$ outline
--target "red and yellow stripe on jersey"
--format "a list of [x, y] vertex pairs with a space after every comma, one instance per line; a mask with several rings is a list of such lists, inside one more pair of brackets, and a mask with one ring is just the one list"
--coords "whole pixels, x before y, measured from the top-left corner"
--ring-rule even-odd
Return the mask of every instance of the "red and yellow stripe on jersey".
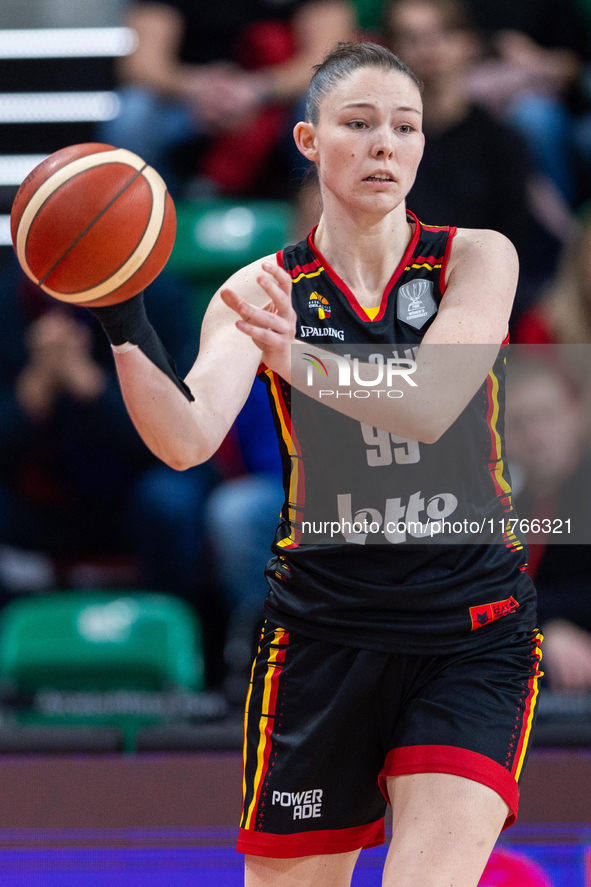
[[290, 413], [283, 396], [280, 386], [278, 376], [272, 371], [265, 368], [262, 374], [266, 377], [267, 383], [272, 399], [272, 409], [281, 431], [281, 438], [291, 461], [291, 467], [287, 500], [288, 512], [286, 516], [289, 523], [290, 535], [276, 543], [279, 547], [287, 549], [298, 547], [301, 537], [301, 529], [305, 496], [305, 478], [303, 460], [299, 443], [292, 425]]
[[[308, 279], [318, 277], [325, 269], [318, 259], [314, 259], [312, 262], [302, 265], [297, 265], [292, 269], [288, 269], [288, 272], [292, 278], [293, 285], [294, 284], [298, 283], [303, 277]], [[277, 255], [278, 264], [283, 268], [282, 250]]]
[[[490, 370], [486, 381], [488, 402], [487, 421], [491, 438], [491, 450], [488, 462], [488, 466], [495, 488], [496, 493], [501, 502], [504, 513], [511, 513], [513, 509], [511, 485], [505, 475], [505, 464], [502, 456], [503, 450], [502, 440], [498, 428], [498, 422], [500, 410], [499, 395], [499, 381], [494, 370]], [[516, 551], [523, 550], [523, 546], [511, 529], [511, 525], [507, 522], [503, 536], [507, 548]]]
[[432, 271], [436, 269], [441, 269], [445, 256], [435, 257], [431, 255], [427, 256], [418, 256], [413, 258], [412, 262], [406, 265], [404, 269], [406, 271], [423, 268]]

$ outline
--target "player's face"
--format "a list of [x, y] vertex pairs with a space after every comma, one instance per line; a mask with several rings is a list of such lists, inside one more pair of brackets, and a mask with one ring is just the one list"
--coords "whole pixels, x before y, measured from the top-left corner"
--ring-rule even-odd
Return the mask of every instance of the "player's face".
[[376, 67], [367, 67], [354, 72], [344, 79], [325, 97], [320, 106], [319, 120], [314, 135], [317, 167], [322, 190], [331, 192], [339, 201], [361, 211], [380, 214], [389, 212], [401, 203], [412, 186], [423, 151], [424, 139], [422, 132], [422, 104], [419, 89], [405, 74]]

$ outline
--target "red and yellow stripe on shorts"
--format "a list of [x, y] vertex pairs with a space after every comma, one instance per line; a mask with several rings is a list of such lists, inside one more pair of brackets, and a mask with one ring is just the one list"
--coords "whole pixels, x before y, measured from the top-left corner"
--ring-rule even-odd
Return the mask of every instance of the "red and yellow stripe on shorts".
[[[256, 829], [256, 818], [261, 794], [271, 762], [273, 747], [273, 735], [277, 710], [279, 679], [284, 665], [290, 635], [282, 628], [275, 628], [269, 638], [261, 637], [261, 648], [264, 640], [265, 653], [262, 660], [260, 650], [253, 666], [247, 698], [244, 725], [243, 772], [243, 805], [241, 821], [241, 828], [251, 830]], [[258, 684], [256, 699], [253, 693], [254, 672], [256, 667], [265, 669], [261, 696]], [[256, 744], [256, 756], [252, 753]]]
[[534, 640], [534, 662], [533, 673], [527, 684], [527, 693], [523, 713], [517, 718], [518, 740], [511, 771], [517, 783], [520, 778], [527, 755], [528, 748], [539, 690], [539, 679], [544, 675], [540, 668], [542, 654], [541, 645], [543, 638], [542, 633], [537, 633]]

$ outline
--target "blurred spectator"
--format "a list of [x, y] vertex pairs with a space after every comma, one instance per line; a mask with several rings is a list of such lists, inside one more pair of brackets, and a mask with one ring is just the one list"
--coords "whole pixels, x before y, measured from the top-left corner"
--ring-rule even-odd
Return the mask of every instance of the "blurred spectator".
[[[60, 561], [132, 552], [138, 557], [143, 587], [178, 593], [194, 603], [202, 575], [203, 502], [217, 476], [209, 464], [180, 474], [156, 461], [134, 430], [123, 404], [107, 339], [95, 320], [84, 310], [58, 304], [27, 280], [10, 257], [0, 268], [0, 542], [25, 549], [43, 551]], [[164, 273], [146, 294], [147, 308], [169, 350], [179, 358], [181, 371], [187, 372], [197, 349], [185, 291]]]
[[121, 73], [125, 86], [121, 91], [121, 115], [105, 126], [101, 137], [107, 142], [136, 151], [175, 185], [173, 149], [190, 143], [194, 193], [250, 194], [256, 186], [268, 190], [269, 162], [275, 148], [283, 140], [290, 157], [289, 169], [298, 163], [291, 133], [295, 113], [289, 108], [306, 92], [312, 68], [334, 42], [350, 38], [353, 30], [353, 8], [347, 0], [223, 0], [206, 2], [197, 0], [135, 0], [129, 9], [128, 22], [140, 38], [136, 51], [123, 62]]
[[580, 225], [574, 228], [572, 236], [563, 252], [556, 277], [541, 300], [521, 317], [512, 334], [512, 341], [518, 344], [591, 344], [591, 213], [587, 212]]
[[470, 86], [473, 97], [504, 117], [525, 136], [540, 171], [551, 179], [570, 205], [577, 203], [577, 190], [573, 166], [574, 149], [578, 146], [589, 162], [591, 158], [591, 126], [588, 113], [579, 123], [574, 120], [586, 107], [582, 102], [581, 85], [585, 62], [589, 62], [590, 44], [590, 30], [575, 0], [518, 0], [501, 0], [492, 4], [487, 0], [468, 0], [478, 25], [486, 35], [491, 55], [472, 72]]
[[527, 206], [527, 187], [532, 171], [527, 151], [520, 138], [504, 124], [473, 104], [466, 89], [468, 74], [480, 51], [480, 43], [461, 0], [395, 0], [388, 8], [387, 24], [391, 48], [407, 63], [423, 83], [425, 150], [415, 183], [407, 200], [408, 206], [426, 223], [457, 225], [463, 227], [490, 228], [500, 231], [513, 241], [521, 257], [522, 275], [517, 310], [536, 294], [540, 280], [552, 267], [539, 262], [535, 250], [540, 231], [534, 223]]
[[225, 651], [225, 659], [228, 672], [225, 686], [229, 701], [243, 704], [249, 677], [256, 630], [263, 617], [263, 605], [268, 589], [264, 571], [271, 554], [271, 545], [284, 498], [281, 462], [266, 387], [256, 380], [248, 399], [234, 426], [234, 431], [246, 474], [228, 481], [212, 492], [207, 503], [206, 516], [216, 571], [230, 616]]
[[[518, 359], [509, 362], [506, 410], [506, 432], [507, 452], [513, 474], [521, 475], [515, 500], [518, 515], [522, 519], [553, 522], [547, 525], [562, 533], [550, 536], [547, 532], [529, 533], [530, 555], [528, 570], [537, 586], [539, 623], [544, 635], [544, 662], [553, 690], [591, 690], [591, 472], [591, 456], [585, 445], [585, 412], [578, 388], [568, 375], [554, 363]], [[572, 544], [551, 544], [568, 539]]]

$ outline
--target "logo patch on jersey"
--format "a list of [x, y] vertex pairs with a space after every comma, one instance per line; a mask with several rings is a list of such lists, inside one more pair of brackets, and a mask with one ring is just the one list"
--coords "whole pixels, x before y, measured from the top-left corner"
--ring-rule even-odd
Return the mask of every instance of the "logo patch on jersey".
[[519, 607], [519, 603], [512, 597], [505, 600], [469, 608], [472, 625], [472, 631], [513, 612]]
[[433, 293], [435, 284], [430, 280], [418, 279], [402, 285], [398, 291], [397, 319], [419, 330], [437, 311], [437, 307]]
[[314, 291], [309, 295], [309, 306], [310, 310], [318, 312], [318, 318], [321, 320], [331, 317], [331, 309], [327, 298]]
[[337, 330], [331, 327], [317, 327], [302, 325], [300, 331], [301, 338], [314, 337], [333, 337], [339, 339], [340, 341], [344, 341], [344, 330]]

